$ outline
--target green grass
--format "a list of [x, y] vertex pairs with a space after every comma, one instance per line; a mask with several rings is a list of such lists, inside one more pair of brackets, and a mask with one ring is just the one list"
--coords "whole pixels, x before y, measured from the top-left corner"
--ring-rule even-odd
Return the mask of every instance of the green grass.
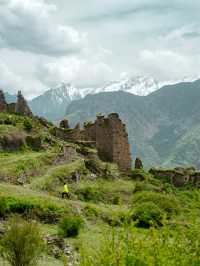
[[73, 174], [77, 172], [78, 173], [80, 174], [80, 178], [81, 178], [85, 175], [84, 174], [86, 171], [83, 159], [79, 159], [75, 161], [74, 162], [62, 164], [49, 168], [47, 172], [43, 175], [32, 179], [31, 188], [44, 190], [53, 192], [56, 194], [62, 191], [64, 181], [68, 182], [72, 182]]
[[10, 178], [16, 181], [18, 177], [22, 176], [20, 175], [25, 175], [29, 177], [39, 174], [40, 172], [44, 172], [45, 168], [46, 167], [51, 164], [52, 164], [56, 156], [56, 152], [53, 150], [49, 150], [51, 151], [36, 152], [28, 151], [12, 153], [0, 153], [0, 166], [1, 164], [0, 172], [0, 176], [11, 179]]

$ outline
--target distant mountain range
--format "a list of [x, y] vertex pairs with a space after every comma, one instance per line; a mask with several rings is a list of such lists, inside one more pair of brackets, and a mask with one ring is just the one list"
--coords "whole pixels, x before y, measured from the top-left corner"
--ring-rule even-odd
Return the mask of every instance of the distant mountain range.
[[[200, 80], [189, 82], [182, 82], [162, 87], [163, 83], [162, 84], [151, 78], [139, 77], [133, 79], [125, 80], [118, 82], [113, 82], [107, 86], [101, 88], [95, 89], [90, 88], [78, 89], [71, 85], [63, 83], [28, 102], [35, 114], [43, 116], [52, 121], [57, 121], [66, 116], [69, 120], [72, 126], [79, 122], [94, 120], [97, 113], [103, 113], [118, 112], [127, 125], [133, 158], [139, 155], [144, 161], [146, 166], [158, 165], [171, 166], [186, 164], [195, 164], [200, 170], [200, 117], [199, 113], [200, 107]], [[8, 102], [16, 101], [16, 96], [6, 93], [6, 97]]]
[[87, 121], [95, 119], [95, 114], [100, 113], [107, 114], [111, 112], [118, 112], [127, 125], [133, 157], [140, 156], [144, 161], [146, 166], [158, 165], [159, 164], [166, 166], [173, 166], [187, 164], [194, 164], [200, 169], [200, 89], [200, 80], [193, 82], [187, 82], [165, 86], [147, 96], [138, 96], [123, 91], [111, 92], [105, 92], [93, 95], [89, 95], [82, 99], [71, 102], [68, 106], [66, 115], [73, 126], [80, 121]]
[[[61, 119], [65, 114], [67, 106], [74, 100], [82, 99], [87, 95], [92, 94], [96, 94], [101, 92], [120, 91], [128, 92], [133, 94], [142, 96], [147, 95], [157, 90], [165, 85], [173, 84], [181, 81], [177, 81], [160, 82], [155, 79], [151, 77], [137, 76], [137, 77], [110, 82], [110, 84], [97, 88], [77, 88], [70, 84], [65, 83], [61, 83], [55, 87], [48, 90], [43, 94], [29, 101], [29, 104], [33, 112], [37, 115], [45, 117], [52, 121], [56, 121]], [[16, 96], [7, 94], [6, 96], [8, 101], [14, 101]], [[183, 79], [182, 81], [187, 80], [191, 80], [189, 79]]]

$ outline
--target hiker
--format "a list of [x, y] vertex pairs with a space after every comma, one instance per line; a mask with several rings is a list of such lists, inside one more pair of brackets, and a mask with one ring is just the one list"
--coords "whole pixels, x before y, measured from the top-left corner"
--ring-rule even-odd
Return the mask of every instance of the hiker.
[[64, 183], [64, 186], [62, 194], [62, 198], [64, 198], [66, 195], [69, 200], [69, 191], [68, 187], [66, 183]]

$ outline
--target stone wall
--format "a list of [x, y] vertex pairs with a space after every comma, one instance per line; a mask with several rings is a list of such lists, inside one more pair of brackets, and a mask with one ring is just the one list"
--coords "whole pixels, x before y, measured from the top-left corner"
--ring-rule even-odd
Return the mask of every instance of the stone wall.
[[122, 171], [126, 173], [130, 173], [131, 169], [131, 159], [130, 148], [128, 140], [128, 136], [125, 125], [122, 122], [119, 117], [117, 113], [113, 113], [106, 117], [102, 116], [98, 116], [95, 122], [85, 123], [82, 131], [79, 124], [73, 129], [63, 129], [63, 123], [60, 124], [61, 128], [55, 127], [52, 132], [55, 136], [67, 141], [81, 141], [89, 143], [95, 143], [98, 153], [99, 157], [104, 160], [116, 163]]
[[116, 163], [123, 172], [129, 173], [131, 169], [131, 159], [130, 148], [128, 140], [128, 135], [126, 131], [126, 127], [125, 126], [120, 119], [117, 113], [112, 113], [106, 117], [102, 116], [98, 116], [95, 122], [88, 125], [84, 127], [83, 139], [88, 140], [95, 141], [97, 150], [99, 155], [102, 159]]
[[200, 187], [200, 172], [198, 171], [193, 167], [176, 167], [178, 168], [170, 169], [161, 169], [151, 168], [149, 172], [156, 178], [170, 182], [175, 186], [177, 187], [181, 187], [187, 184], [192, 184], [198, 187]]
[[0, 112], [5, 112], [7, 108], [7, 105], [4, 94], [2, 90], [0, 90]]
[[33, 115], [28, 105], [21, 92], [21, 91], [18, 92], [17, 103], [11, 103], [9, 104], [6, 102], [4, 94], [2, 90], [0, 90], [0, 112], [16, 113], [28, 116], [32, 116]]
[[22, 91], [19, 91], [17, 96], [17, 100], [15, 112], [20, 114], [28, 116], [32, 116], [33, 115], [28, 105], [21, 92]]

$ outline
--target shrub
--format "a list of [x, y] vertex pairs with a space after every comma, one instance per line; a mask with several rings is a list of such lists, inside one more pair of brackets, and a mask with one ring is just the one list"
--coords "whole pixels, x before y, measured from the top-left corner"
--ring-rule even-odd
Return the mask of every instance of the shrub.
[[8, 210], [8, 206], [6, 200], [2, 198], [0, 198], [0, 217], [5, 217], [6, 214]]
[[76, 237], [78, 235], [81, 228], [83, 224], [83, 220], [78, 216], [72, 216], [70, 217], [65, 217], [60, 221], [59, 226], [59, 234], [60, 234], [64, 237]]
[[13, 121], [12, 117], [6, 117], [6, 119], [4, 121], [5, 124], [8, 125], [15, 125], [15, 121]]
[[162, 190], [160, 186], [157, 186], [148, 182], [144, 181], [137, 181], [135, 184], [134, 193], [142, 191], [160, 191]]
[[38, 259], [43, 249], [43, 242], [38, 228], [36, 224], [31, 222], [24, 221], [19, 217], [17, 216], [12, 218], [8, 225], [7, 230], [1, 241], [2, 253], [3, 258], [9, 262], [13, 266], [27, 266], [36, 265]]
[[136, 220], [136, 226], [145, 228], [149, 228], [152, 225], [162, 225], [163, 212], [161, 211], [159, 207], [152, 202], [146, 202], [139, 204], [135, 209], [134, 214], [133, 212], [132, 218], [135, 222]]
[[25, 121], [24, 119], [23, 125], [24, 129], [29, 132], [31, 131], [33, 127], [31, 122], [27, 119]]
[[86, 205], [84, 209], [84, 213], [86, 217], [87, 216], [89, 218], [94, 218], [99, 216], [99, 212], [98, 209], [95, 208], [95, 207], [88, 205]]
[[134, 196], [133, 200], [133, 204], [135, 204], [147, 202], [151, 202], [158, 206], [160, 209], [166, 213], [168, 218], [171, 217], [172, 214], [178, 214], [180, 207], [179, 202], [175, 196], [168, 194], [161, 193], [155, 192], [150, 192], [145, 191], [138, 193]]

